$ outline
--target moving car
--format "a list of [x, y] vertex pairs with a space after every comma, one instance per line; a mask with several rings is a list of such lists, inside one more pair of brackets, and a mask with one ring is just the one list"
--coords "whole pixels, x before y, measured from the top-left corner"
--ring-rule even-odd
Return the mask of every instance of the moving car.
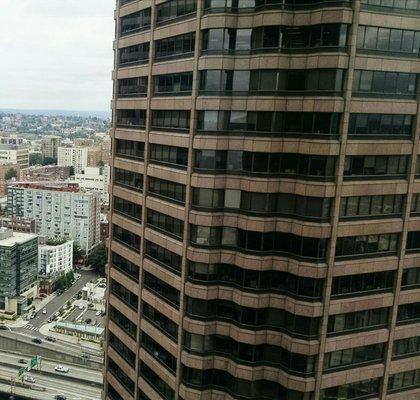
[[100, 311], [98, 311], [94, 314], [97, 316], [101, 316], [102, 312]]
[[9, 328], [5, 325], [0, 325], [0, 330], [9, 330]]
[[39, 338], [34, 338], [33, 337], [32, 342], [38, 344], [42, 344], [42, 340]]
[[79, 310], [83, 310], [84, 307], [83, 304], [79, 304], [78, 307]]
[[25, 376], [24, 380], [27, 382], [31, 383], [35, 383], [35, 378], [29, 375]]
[[45, 339], [46, 340], [50, 342], [56, 342], [56, 338], [52, 336], [46, 336]]
[[18, 360], [18, 363], [23, 364], [27, 364], [27, 360], [22, 358]]
[[66, 400], [67, 398], [66, 396], [62, 395], [57, 395], [53, 398], [56, 400]]
[[68, 373], [69, 372], [69, 368], [62, 365], [58, 365], [55, 367], [55, 371], [64, 373]]

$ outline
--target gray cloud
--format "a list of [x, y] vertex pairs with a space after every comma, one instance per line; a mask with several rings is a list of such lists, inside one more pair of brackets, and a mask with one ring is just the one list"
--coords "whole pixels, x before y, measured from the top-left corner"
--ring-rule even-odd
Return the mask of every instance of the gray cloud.
[[108, 110], [112, 92], [111, 73], [113, 62], [112, 42], [114, 33], [113, 12], [116, 0], [0, 0], [0, 108], [60, 109], [83, 110]]

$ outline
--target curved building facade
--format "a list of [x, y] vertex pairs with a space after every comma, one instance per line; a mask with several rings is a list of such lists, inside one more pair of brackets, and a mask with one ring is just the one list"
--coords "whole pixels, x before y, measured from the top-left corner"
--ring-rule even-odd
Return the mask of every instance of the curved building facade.
[[311, 1], [307, 0], [118, 0], [115, 14], [116, 26], [113, 112], [111, 210], [105, 389], [106, 400], [267, 400], [420, 399], [420, 181], [419, 146], [420, 0]]

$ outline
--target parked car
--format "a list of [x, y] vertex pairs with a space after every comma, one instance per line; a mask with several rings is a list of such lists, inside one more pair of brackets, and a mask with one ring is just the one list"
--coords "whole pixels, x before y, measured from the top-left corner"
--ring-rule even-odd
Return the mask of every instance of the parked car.
[[42, 344], [42, 340], [39, 338], [34, 338], [33, 337], [32, 342], [38, 344]]
[[57, 395], [53, 398], [56, 400], [66, 400], [67, 398], [66, 396], [62, 395]]
[[90, 318], [86, 318], [84, 322], [87, 324], [90, 324], [92, 321], [92, 319]]
[[0, 330], [9, 330], [9, 328], [5, 325], [0, 325]]
[[26, 375], [24, 379], [27, 382], [31, 383], [35, 383], [35, 378], [29, 375]]
[[47, 312], [46, 308], [45, 307], [42, 311], [42, 314], [46, 314]]
[[64, 373], [68, 373], [69, 372], [69, 368], [62, 365], [58, 365], [55, 367], [55, 371]]
[[46, 340], [50, 342], [56, 342], [56, 338], [52, 336], [46, 336], [45, 339]]
[[78, 307], [79, 310], [83, 310], [84, 308], [83, 304], [79, 304]]
[[88, 354], [84, 353], [81, 355], [81, 357], [86, 359], [90, 359], [92, 357]]

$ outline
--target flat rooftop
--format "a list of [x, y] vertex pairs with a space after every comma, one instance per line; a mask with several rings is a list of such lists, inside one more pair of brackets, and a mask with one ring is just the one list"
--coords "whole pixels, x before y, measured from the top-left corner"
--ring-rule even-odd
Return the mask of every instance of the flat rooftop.
[[[0, 247], [12, 247], [17, 244], [21, 244], [33, 239], [37, 238], [37, 234], [28, 233], [16, 232], [9, 230], [11, 229], [4, 228], [0, 228], [0, 243]], [[1, 239], [2, 235], [7, 236], [3, 239]], [[7, 233], [11, 232], [11, 234], [10, 235]]]

